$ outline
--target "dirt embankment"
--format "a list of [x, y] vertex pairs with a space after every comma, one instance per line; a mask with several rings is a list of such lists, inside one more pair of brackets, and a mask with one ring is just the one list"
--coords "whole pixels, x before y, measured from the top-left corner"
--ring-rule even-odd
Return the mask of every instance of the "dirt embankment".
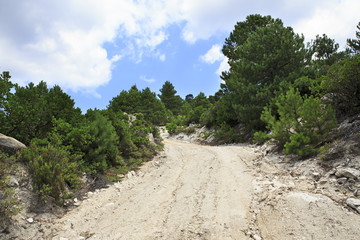
[[331, 191], [331, 187], [325, 187], [327, 183], [320, 184], [315, 173], [309, 175], [298, 173], [299, 167], [286, 165], [280, 156], [264, 154], [264, 149], [248, 145], [218, 146], [214, 147], [174, 141], [166, 139], [164, 152], [152, 161], [147, 163], [137, 172], [130, 172], [122, 182], [112, 185], [108, 188], [88, 193], [86, 199], [77, 202], [73, 209], [63, 216], [50, 222], [28, 223], [25, 218], [19, 220], [19, 225], [28, 229], [21, 231], [15, 239], [178, 239], [321, 239], [360, 239], [360, 215], [353, 210], [345, 206], [341, 200], [344, 194], [339, 191]]

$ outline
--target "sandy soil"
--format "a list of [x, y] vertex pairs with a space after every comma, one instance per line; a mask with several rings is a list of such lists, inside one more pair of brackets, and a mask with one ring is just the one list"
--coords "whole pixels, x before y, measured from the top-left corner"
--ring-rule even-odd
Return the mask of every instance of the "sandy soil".
[[36, 226], [23, 220], [23, 228], [29, 232], [14, 239], [124, 239], [128, 240], [155, 239], [265, 239], [351, 239], [358, 240], [360, 235], [360, 215], [341, 204], [342, 194], [337, 191], [332, 192], [328, 188], [322, 187], [311, 176], [307, 177], [302, 173], [293, 175], [293, 170], [284, 168], [278, 156], [266, 156], [261, 149], [248, 145], [220, 146], [206, 146], [167, 139], [165, 143], [165, 150], [152, 161], [145, 164], [136, 172], [130, 172], [122, 182], [112, 185], [108, 188], [89, 193], [85, 200], [77, 202], [73, 209], [62, 217], [51, 222], [37, 224], [37, 231], [29, 231]]

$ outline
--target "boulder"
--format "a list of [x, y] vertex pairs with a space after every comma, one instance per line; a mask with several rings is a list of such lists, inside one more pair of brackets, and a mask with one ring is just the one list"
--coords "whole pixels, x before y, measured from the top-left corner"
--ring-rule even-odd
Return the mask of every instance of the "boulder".
[[11, 154], [14, 153], [19, 150], [26, 148], [26, 146], [22, 143], [15, 139], [11, 137], [9, 137], [0, 133], [0, 150]]
[[347, 205], [352, 208], [356, 210], [359, 214], [360, 212], [360, 199], [348, 198], [346, 201]]
[[360, 177], [360, 171], [352, 168], [338, 168], [335, 174], [338, 177], [344, 177], [354, 179], [356, 179]]

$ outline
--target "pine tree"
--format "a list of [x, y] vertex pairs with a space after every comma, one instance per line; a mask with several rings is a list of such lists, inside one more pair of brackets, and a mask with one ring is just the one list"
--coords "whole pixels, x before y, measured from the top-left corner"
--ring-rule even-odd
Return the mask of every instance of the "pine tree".
[[358, 54], [360, 53], [360, 21], [357, 26], [357, 28], [359, 31], [356, 31], [356, 39], [347, 39], [347, 44], [350, 49], [350, 51], [354, 53], [354, 54]]
[[116, 165], [116, 163], [118, 152], [117, 146], [118, 142], [118, 137], [114, 128], [110, 121], [97, 110], [88, 110], [87, 115], [86, 113], [87, 118], [90, 122], [90, 135], [92, 136], [92, 140], [87, 149], [85, 154], [84, 159], [90, 166], [91, 170], [98, 172], [103, 172], [109, 166]]
[[178, 93], [177, 92], [172, 84], [168, 81], [166, 81], [160, 90], [161, 94], [158, 95], [160, 99], [164, 104], [166, 108], [170, 110], [174, 115], [178, 115], [182, 104], [182, 100], [180, 96], [174, 94]]
[[304, 63], [305, 52], [304, 48], [303, 37], [293, 32], [292, 28], [288, 27], [284, 27], [281, 19], [274, 19], [269, 16], [249, 15], [244, 22], [238, 22], [234, 30], [226, 40], [223, 49], [223, 53], [229, 59], [230, 71], [222, 73], [222, 78], [225, 82], [223, 88], [225, 95], [224, 99], [233, 109], [235, 119], [228, 119], [229, 122], [235, 120], [239, 123], [244, 124], [249, 132], [265, 127], [260, 118], [262, 110], [270, 101], [275, 95], [275, 93], [279, 88], [281, 81], [290, 82], [299, 77], [300, 71]]

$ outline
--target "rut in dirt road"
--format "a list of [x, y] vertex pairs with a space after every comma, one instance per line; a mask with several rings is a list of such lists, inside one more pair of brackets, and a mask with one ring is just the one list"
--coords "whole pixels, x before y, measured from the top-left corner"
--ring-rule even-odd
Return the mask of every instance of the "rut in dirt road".
[[48, 238], [58, 239], [61, 237], [71, 239], [77, 239], [82, 236], [94, 239], [215, 239], [247, 239], [244, 233], [248, 227], [248, 213], [252, 190], [252, 180], [249, 170], [243, 160], [248, 161], [255, 157], [252, 149], [245, 146], [226, 146], [214, 147], [169, 141], [165, 141], [165, 152], [155, 160], [144, 165], [140, 171], [145, 174], [127, 179], [83, 201], [80, 206], [63, 217], [48, 234]]

